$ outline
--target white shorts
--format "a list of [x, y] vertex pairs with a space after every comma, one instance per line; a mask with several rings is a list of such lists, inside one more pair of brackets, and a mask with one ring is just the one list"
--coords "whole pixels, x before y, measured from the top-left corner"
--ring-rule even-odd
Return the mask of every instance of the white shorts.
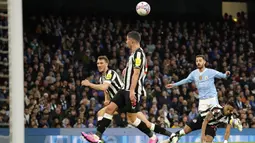
[[212, 107], [216, 105], [219, 105], [218, 98], [216, 97], [211, 97], [213, 98], [203, 99], [199, 99], [199, 103], [198, 110], [200, 112], [207, 110], [207, 109]]

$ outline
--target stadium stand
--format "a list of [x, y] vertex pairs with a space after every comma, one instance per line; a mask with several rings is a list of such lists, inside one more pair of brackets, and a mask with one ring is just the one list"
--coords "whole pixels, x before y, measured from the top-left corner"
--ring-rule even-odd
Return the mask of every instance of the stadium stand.
[[[213, 68], [223, 72], [229, 69], [232, 73], [231, 78], [227, 80], [217, 80], [216, 82], [220, 104], [224, 105], [227, 100], [232, 100], [237, 104], [241, 120], [245, 128], [255, 128], [255, 98], [255, 66], [254, 52], [255, 34], [250, 32], [244, 13], [239, 13], [238, 22], [235, 22], [226, 15], [222, 21], [214, 22], [181, 22], [151, 21], [125, 21], [120, 19], [91, 17], [64, 17], [52, 16], [30, 17], [25, 19], [24, 36], [24, 68], [25, 73], [24, 77], [25, 109], [25, 126], [31, 128], [92, 128], [96, 126], [96, 113], [103, 105], [104, 96], [102, 92], [95, 91], [81, 85], [81, 80], [87, 78], [97, 84], [99, 77], [96, 66], [96, 60], [99, 55], [107, 55], [110, 59], [110, 67], [115, 70], [120, 74], [125, 67], [129, 51], [125, 46], [126, 33], [131, 30], [139, 30], [142, 34], [142, 40], [141, 44], [147, 55], [149, 70], [145, 84], [148, 95], [147, 97], [142, 97], [141, 104], [141, 109], [151, 122], [159, 124], [163, 127], [182, 128], [186, 122], [193, 119], [197, 114], [197, 93], [194, 84], [184, 85], [178, 88], [168, 90], [163, 86], [168, 83], [177, 81], [186, 77], [195, 67], [195, 58], [196, 54], [204, 54], [207, 59], [207, 67]], [[0, 96], [1, 99], [8, 99], [8, 54], [7, 42], [1, 41], [0, 52], [1, 63], [0, 74], [1, 81]], [[124, 112], [114, 117], [114, 121], [111, 126], [114, 127], [128, 127]], [[1, 104], [0, 123], [8, 122], [9, 118], [8, 116], [9, 108], [7, 100], [6, 104]], [[6, 26], [7, 22], [5, 18], [1, 18], [1, 26]], [[6, 37], [6, 31], [0, 30], [0, 37]]]

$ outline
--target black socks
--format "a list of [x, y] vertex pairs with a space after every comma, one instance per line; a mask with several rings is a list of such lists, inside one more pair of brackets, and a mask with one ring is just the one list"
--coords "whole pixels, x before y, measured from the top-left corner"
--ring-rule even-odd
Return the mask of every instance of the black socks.
[[154, 132], [157, 133], [168, 136], [171, 136], [172, 133], [167, 130], [166, 129], [159, 126], [160, 125], [155, 125], [155, 127]]

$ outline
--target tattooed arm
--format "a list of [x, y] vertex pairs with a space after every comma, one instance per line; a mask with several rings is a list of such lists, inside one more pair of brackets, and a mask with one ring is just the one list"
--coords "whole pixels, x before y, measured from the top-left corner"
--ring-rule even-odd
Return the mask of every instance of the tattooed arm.
[[228, 124], [227, 125], [224, 137], [224, 143], [227, 143], [230, 135], [231, 126], [232, 125]]
[[205, 134], [206, 128], [208, 123], [213, 116], [212, 112], [209, 112], [205, 118], [202, 125], [201, 134], [201, 142], [204, 143], [206, 141]]

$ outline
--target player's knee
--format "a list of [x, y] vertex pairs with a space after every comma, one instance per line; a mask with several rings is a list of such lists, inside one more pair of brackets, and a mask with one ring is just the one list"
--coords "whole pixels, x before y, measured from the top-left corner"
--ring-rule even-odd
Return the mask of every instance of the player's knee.
[[105, 112], [111, 114], [115, 113], [114, 112], [114, 108], [110, 106], [108, 107], [107, 107]]
[[151, 126], [151, 122], [149, 122], [147, 118], [144, 116], [142, 112], [138, 112], [137, 115], [138, 118], [145, 123], [148, 128], [152, 127]]
[[103, 116], [105, 112], [105, 109], [102, 109], [98, 111], [97, 116]]
[[128, 124], [132, 125], [133, 124], [128, 118], [127, 120]]
[[131, 119], [131, 115], [127, 114], [127, 119], [130, 124]]
[[136, 120], [137, 117], [136, 114], [132, 114], [128, 113], [127, 116], [128, 123], [133, 124]]

